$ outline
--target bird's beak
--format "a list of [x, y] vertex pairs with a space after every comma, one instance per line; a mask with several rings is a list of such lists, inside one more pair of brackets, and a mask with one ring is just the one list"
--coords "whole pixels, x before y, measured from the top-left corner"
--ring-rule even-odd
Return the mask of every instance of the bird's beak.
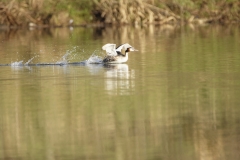
[[130, 51], [138, 51], [138, 50], [132, 47], [131, 49], [130, 47]]

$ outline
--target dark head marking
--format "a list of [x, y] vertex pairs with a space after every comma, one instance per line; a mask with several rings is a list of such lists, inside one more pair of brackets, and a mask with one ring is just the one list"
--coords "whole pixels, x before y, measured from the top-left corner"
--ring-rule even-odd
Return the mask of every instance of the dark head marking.
[[130, 47], [126, 49], [125, 53], [128, 52], [130, 52]]

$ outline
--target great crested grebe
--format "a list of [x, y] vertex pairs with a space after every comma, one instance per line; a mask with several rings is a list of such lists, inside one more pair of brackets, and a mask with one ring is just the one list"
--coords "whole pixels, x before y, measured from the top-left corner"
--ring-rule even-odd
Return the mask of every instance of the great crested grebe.
[[[133, 48], [135, 47], [133, 47], [127, 43], [121, 45], [116, 48], [116, 44], [106, 44], [101, 48], [104, 50], [106, 50], [107, 56], [103, 58], [103, 63], [123, 63], [127, 61], [128, 59], [128, 53], [131, 51], [139, 51]], [[124, 54], [120, 51], [124, 50], [125, 54]]]

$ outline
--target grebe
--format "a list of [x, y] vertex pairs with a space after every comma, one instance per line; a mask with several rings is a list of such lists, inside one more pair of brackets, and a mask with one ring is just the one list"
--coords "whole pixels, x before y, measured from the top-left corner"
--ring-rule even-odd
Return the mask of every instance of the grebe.
[[[116, 44], [106, 44], [101, 48], [104, 50], [106, 50], [107, 56], [103, 59], [103, 63], [123, 63], [127, 61], [128, 59], [128, 53], [131, 51], [139, 51], [133, 48], [135, 47], [133, 47], [127, 43], [121, 45], [116, 48]], [[125, 52], [125, 54], [124, 54], [120, 51], [124, 50]]]

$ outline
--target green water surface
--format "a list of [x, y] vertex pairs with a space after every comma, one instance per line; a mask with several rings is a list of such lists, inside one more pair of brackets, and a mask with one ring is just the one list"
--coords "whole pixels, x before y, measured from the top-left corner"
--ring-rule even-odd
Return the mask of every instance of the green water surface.
[[112, 65], [99, 65], [27, 66], [0, 66], [0, 159], [49, 160], [97, 159], [106, 160], [198, 160], [235, 160], [240, 158], [240, 58], [240, 27], [229, 27], [215, 26], [193, 27], [151, 26], [144, 28], [119, 27], [115, 28], [68, 28], [0, 31], [0, 64], [7, 64], [22, 60], [26, 62], [33, 57], [35, 57], [31, 63], [54, 63], [61, 60], [63, 55], [69, 53], [68, 58], [70, 62], [78, 62], [88, 59], [93, 53], [103, 57], [102, 45], [109, 43], [121, 44], [127, 42], [140, 51], [130, 53], [128, 62], [124, 64]]

